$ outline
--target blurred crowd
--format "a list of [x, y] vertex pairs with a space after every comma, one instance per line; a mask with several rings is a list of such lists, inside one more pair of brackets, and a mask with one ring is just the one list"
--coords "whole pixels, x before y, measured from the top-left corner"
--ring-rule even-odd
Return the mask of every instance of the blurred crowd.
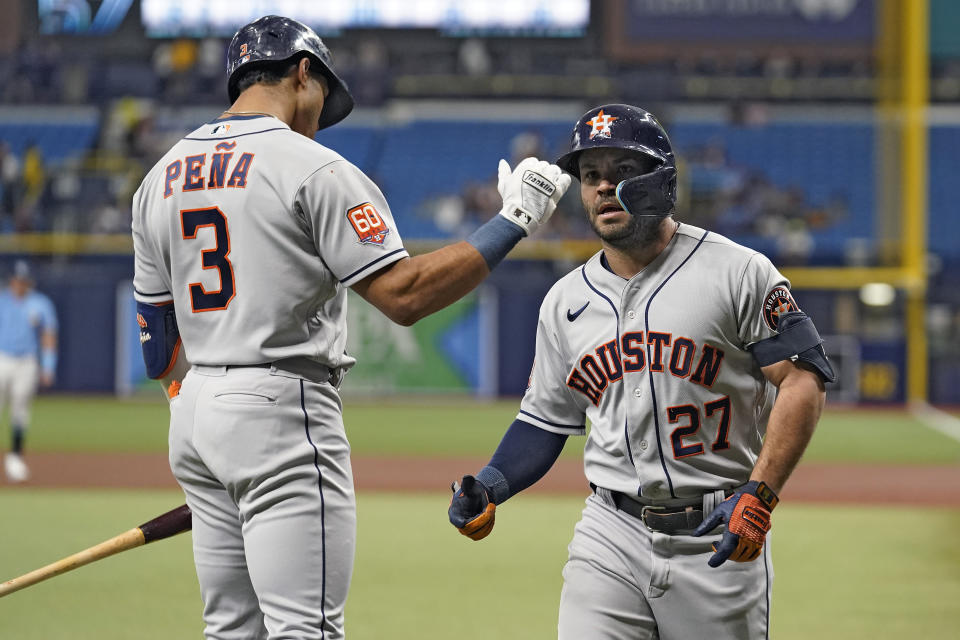
[[[90, 145], [67, 158], [45, 159], [42, 144], [0, 145], [1, 232], [56, 231], [90, 233], [126, 233], [129, 229], [129, 200], [144, 173], [186, 128], [201, 123], [183, 110], [225, 105], [223, 38], [157, 40], [141, 54], [127, 56], [93, 47], [64, 51], [59, 41], [32, 41], [0, 58], [0, 88], [5, 106], [94, 105], [100, 114]], [[764, 79], [771, 88], [790, 80], [846, 78], [847, 100], [858, 99], [858, 83], [874, 74], [868, 63], [805, 60], [781, 54], [718, 56], [702, 51], [644, 64], [618, 62], [606, 55], [596, 39], [427, 38], [400, 34], [389, 38], [360, 33], [347, 38], [328, 38], [339, 74], [347, 81], [361, 107], [377, 107], [394, 98], [503, 98], [505, 81], [511, 98], [565, 98], [591, 102], [617, 100], [647, 104], [650, 94], [661, 100], [710, 99], [708, 84], [690, 79]], [[678, 150], [683, 169], [681, 187], [684, 219], [735, 236], [746, 234], [775, 238], [783, 261], [801, 264], [813, 251], [813, 234], [847, 215], [843, 193], [824, 206], [811, 204], [801, 190], [776, 186], [763, 172], [730, 164], [720, 144]], [[470, 232], [500, 208], [495, 173], [469, 181], [458, 193], [427, 194], [420, 207], [440, 231], [454, 236]], [[573, 190], [563, 199], [548, 236], [590, 239], [591, 231], [580, 214], [579, 193]], [[509, 149], [512, 163], [527, 156], [556, 157], [566, 140], [545, 140], [534, 132], [516, 136]], [[752, 116], [734, 101], [728, 115], [732, 124]], [[548, 82], [529, 82], [532, 77], [546, 78]]]

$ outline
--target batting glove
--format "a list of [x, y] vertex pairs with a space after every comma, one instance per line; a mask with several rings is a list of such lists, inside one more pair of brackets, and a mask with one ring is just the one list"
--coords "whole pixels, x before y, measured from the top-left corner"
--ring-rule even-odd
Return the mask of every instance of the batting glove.
[[455, 482], [452, 485], [453, 494], [448, 511], [449, 520], [462, 534], [474, 540], [480, 540], [489, 535], [494, 526], [496, 505], [489, 500], [487, 488], [472, 475], [464, 475], [460, 484]]
[[523, 160], [512, 170], [507, 162], [501, 158], [498, 167], [498, 190], [503, 200], [503, 205], [500, 214], [523, 229], [526, 235], [530, 236], [538, 227], [547, 222], [571, 182], [571, 176], [565, 173], [558, 166], [531, 157]]
[[767, 533], [771, 527], [771, 512], [779, 501], [777, 496], [764, 482], [750, 481], [714, 509], [704, 521], [692, 532], [692, 536], [702, 536], [723, 523], [727, 524], [719, 544], [713, 543], [714, 554], [708, 561], [709, 566], [717, 567], [728, 559], [738, 562], [751, 562], [760, 555]]

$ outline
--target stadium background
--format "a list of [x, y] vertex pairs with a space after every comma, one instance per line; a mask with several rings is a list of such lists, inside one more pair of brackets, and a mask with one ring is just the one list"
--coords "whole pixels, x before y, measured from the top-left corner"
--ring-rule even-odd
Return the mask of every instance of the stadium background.
[[[226, 109], [224, 49], [236, 27], [264, 13], [290, 14], [312, 25], [332, 49], [336, 69], [351, 87], [359, 107], [346, 121], [316, 136], [369, 174], [384, 191], [408, 247], [414, 254], [463, 237], [498, 210], [496, 160], [559, 156], [577, 117], [590, 106], [619, 101], [641, 105], [661, 117], [679, 154], [682, 201], [677, 216], [765, 252], [792, 279], [799, 305], [814, 317], [842, 376], [828, 395], [828, 413], [808, 456], [808, 476], [840, 464], [854, 470], [886, 464], [891, 503], [933, 504], [930, 510], [806, 506], [780, 509], [777, 598], [808, 606], [781, 614], [781, 629], [795, 628], [803, 611], [827, 611], [823, 621], [777, 637], [891, 637], [903, 615], [935, 636], [959, 623], [960, 559], [948, 541], [960, 524], [960, 438], [960, 260], [957, 167], [960, 120], [960, 7], [951, 0], [575, 0], [490, 2], [77, 0], [3, 0], [0, 11], [0, 268], [29, 258], [40, 289], [54, 298], [61, 326], [57, 384], [39, 397], [27, 459], [35, 458], [35, 487], [0, 487], [0, 511], [16, 514], [0, 533], [0, 578], [7, 578], [107, 537], [183, 500], [176, 492], [126, 478], [139, 494], [119, 493], [115, 458], [83, 458], [92, 453], [146, 453], [162, 465], [165, 408], [158, 387], [144, 379], [131, 296], [130, 198], [147, 168], [180, 136]], [[572, 191], [537, 241], [522, 243], [474, 295], [411, 328], [394, 326], [358, 299], [351, 300], [350, 348], [361, 360], [344, 384], [354, 452], [378, 460], [424, 454], [481, 464], [509, 422], [530, 370], [539, 301], [553, 281], [598, 249]], [[503, 567], [496, 550], [551, 546], [534, 537], [540, 522], [557, 525], [550, 538], [560, 562], [581, 498], [520, 497], [514, 527], [497, 523], [505, 545], [467, 559], [450, 550], [436, 493], [401, 498], [365, 488], [360, 477], [361, 544], [384, 549], [383, 564], [360, 555], [352, 612], [424, 625], [401, 606], [387, 616], [373, 604], [398, 595], [368, 588], [406, 590], [400, 571], [423, 571], [421, 608], [454, 606], [449, 594], [423, 585], [448, 585], [450, 567]], [[155, 619], [158, 638], [172, 609], [198, 629], [195, 592], [171, 606], [158, 577], [135, 603], [129, 586], [172, 565], [190, 585], [189, 553], [181, 540], [151, 555], [84, 570], [16, 596], [24, 605], [0, 616], [16, 638], [67, 637], [54, 619], [41, 624], [27, 612], [55, 599], [66, 615], [118, 609], [87, 602], [79, 592], [88, 584], [115, 589], [134, 619]], [[431, 524], [421, 532], [441, 557], [417, 555], [418, 539], [394, 554], [400, 543], [363, 540], [391, 507], [416, 522], [421, 511]], [[804, 573], [812, 548], [837, 571], [833, 593], [812, 575], [819, 601], [789, 577]], [[904, 557], [879, 574], [864, 570], [877, 553], [925, 544], [931, 557]], [[551, 564], [540, 607], [548, 618], [556, 608], [558, 568]], [[516, 562], [510, 577], [533, 590], [545, 568]], [[886, 524], [894, 513], [924, 529], [917, 538], [902, 538]], [[92, 623], [91, 637], [130, 637], [120, 618], [110, 625]], [[44, 482], [45, 470], [64, 472], [78, 487], [113, 487], [106, 493]], [[59, 538], [12, 542], [65, 522]], [[837, 524], [834, 539], [822, 539], [815, 524], [821, 517]], [[507, 618], [498, 637], [550, 637], [516, 632]], [[526, 598], [500, 589], [504, 608]], [[819, 501], [834, 502], [833, 487], [823, 485]], [[864, 591], [888, 583], [901, 585], [884, 594]], [[889, 535], [865, 544], [858, 531]], [[359, 637], [385, 637], [361, 623]], [[930, 469], [947, 474], [923, 483]]]

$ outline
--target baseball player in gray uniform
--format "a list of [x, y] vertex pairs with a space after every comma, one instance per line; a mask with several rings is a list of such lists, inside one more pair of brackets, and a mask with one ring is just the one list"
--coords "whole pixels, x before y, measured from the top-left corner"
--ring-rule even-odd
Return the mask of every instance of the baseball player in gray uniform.
[[824, 381], [835, 379], [815, 328], [790, 295], [789, 284], [765, 256], [708, 231], [673, 220], [677, 171], [668, 135], [652, 115], [631, 105], [613, 104], [591, 109], [575, 124], [571, 150], [556, 163], [580, 181], [582, 202], [603, 249], [551, 287], [540, 308], [534, 367], [519, 412], [487, 466], [457, 483], [447, 515], [463, 534], [479, 540], [492, 531], [496, 506], [541, 478], [557, 458], [568, 436], [589, 433], [584, 450], [584, 472], [593, 490], [570, 542], [559, 611], [559, 639], [760, 639], [768, 636], [772, 568], [767, 537], [779, 493], [812, 435], [825, 399]]
[[192, 511], [195, 563], [204, 605], [205, 635], [210, 639], [332, 640], [344, 637], [343, 611], [353, 566], [356, 521], [353, 482], [337, 387], [354, 360], [346, 351], [346, 287], [350, 287], [395, 322], [406, 325], [457, 300], [475, 287], [519, 240], [547, 220], [571, 179], [556, 166], [528, 157], [513, 170], [503, 161], [499, 170], [503, 211], [464, 241], [421, 256], [409, 258], [383, 194], [360, 170], [313, 140], [316, 132], [345, 118], [354, 106], [350, 92], [331, 67], [329, 51], [311, 29], [289, 18], [268, 15], [239, 29], [227, 51], [230, 110], [181, 139], [150, 171], [132, 200], [136, 300], [147, 374], [165, 382], [170, 400], [169, 463]]

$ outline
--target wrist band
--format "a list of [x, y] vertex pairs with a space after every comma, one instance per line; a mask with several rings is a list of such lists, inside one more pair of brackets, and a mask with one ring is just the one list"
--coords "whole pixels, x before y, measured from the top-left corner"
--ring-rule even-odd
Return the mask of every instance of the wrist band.
[[57, 355], [55, 350], [49, 349], [44, 349], [41, 354], [41, 367], [45, 373], [52, 375], [55, 373], [57, 361]]
[[510, 497], [510, 490], [507, 480], [499, 470], [488, 465], [484, 467], [477, 473], [476, 477], [477, 481], [487, 488], [489, 492], [489, 499], [495, 504], [499, 504]]
[[473, 232], [466, 240], [480, 252], [490, 270], [502, 261], [510, 251], [525, 235], [522, 228], [498, 214]]

